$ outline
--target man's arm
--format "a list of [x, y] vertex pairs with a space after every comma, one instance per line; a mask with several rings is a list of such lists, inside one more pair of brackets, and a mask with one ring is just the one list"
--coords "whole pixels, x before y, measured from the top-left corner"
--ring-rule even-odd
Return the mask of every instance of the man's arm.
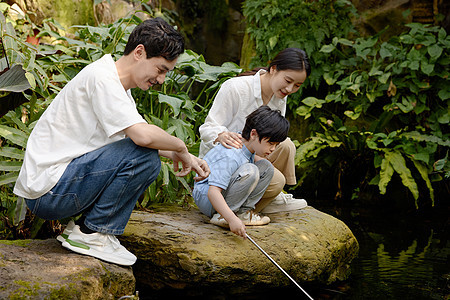
[[209, 169], [205, 161], [198, 158], [190, 154], [187, 149], [185, 143], [178, 138], [171, 135], [159, 127], [157, 126], [145, 123], [138, 123], [129, 127], [124, 130], [125, 134], [138, 146], [159, 150], [159, 154], [174, 161], [174, 170], [178, 172], [178, 162], [182, 162], [182, 170], [176, 175], [181, 176], [186, 176], [190, 171], [194, 171], [199, 175], [194, 179], [201, 180], [205, 178], [209, 175]]
[[243, 223], [234, 213], [229, 207], [221, 193], [222, 189], [216, 186], [210, 185], [208, 192], [208, 197], [215, 210], [227, 221], [230, 227], [230, 231], [244, 238], [246, 237], [246, 233], [245, 226]]

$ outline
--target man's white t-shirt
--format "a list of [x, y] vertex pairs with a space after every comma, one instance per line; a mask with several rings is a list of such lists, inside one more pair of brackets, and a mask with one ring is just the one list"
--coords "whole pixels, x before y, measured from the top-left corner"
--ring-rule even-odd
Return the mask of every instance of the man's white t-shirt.
[[135, 124], [145, 122], [141, 115], [137, 112], [135, 102], [131, 95], [130, 90], [126, 91], [120, 81], [114, 61], [111, 55], [106, 55], [97, 61], [87, 66], [76, 75], [60, 92], [46, 110], [35, 126], [28, 140], [23, 164], [14, 188], [14, 194], [29, 199], [36, 199], [48, 192], [53, 188], [61, 177], [69, 163], [74, 159], [84, 154], [121, 139], [125, 137], [123, 130]]
[[[212, 106], [203, 124], [199, 128], [201, 140], [199, 157], [203, 157], [209, 150], [215, 146], [214, 140], [218, 137], [218, 134], [225, 131], [236, 132], [240, 132], [243, 130], [247, 116], [263, 104], [261, 93], [261, 82], [260, 75], [267, 71], [262, 69], [252, 76], [242, 76], [229, 79], [223, 83], [215, 98]], [[285, 117], [287, 96], [281, 99], [274, 95], [268, 103], [270, 109], [279, 110]]]

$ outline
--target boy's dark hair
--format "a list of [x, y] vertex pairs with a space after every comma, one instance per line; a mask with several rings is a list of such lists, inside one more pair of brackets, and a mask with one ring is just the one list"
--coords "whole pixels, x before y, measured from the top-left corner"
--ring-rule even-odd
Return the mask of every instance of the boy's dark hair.
[[144, 47], [148, 58], [155, 57], [163, 57], [169, 61], [176, 59], [181, 54], [184, 52], [184, 40], [181, 34], [165, 21], [161, 18], [157, 18], [147, 19], [133, 29], [130, 35], [124, 51], [124, 55], [128, 55], [141, 43]]
[[280, 142], [284, 141], [287, 137], [290, 126], [289, 122], [286, 118], [282, 116], [279, 110], [272, 110], [269, 106], [263, 105], [247, 116], [243, 131], [242, 132], [242, 137], [247, 140], [249, 140], [252, 129], [256, 130], [259, 136], [260, 141], [265, 138], [267, 138], [269, 142]]

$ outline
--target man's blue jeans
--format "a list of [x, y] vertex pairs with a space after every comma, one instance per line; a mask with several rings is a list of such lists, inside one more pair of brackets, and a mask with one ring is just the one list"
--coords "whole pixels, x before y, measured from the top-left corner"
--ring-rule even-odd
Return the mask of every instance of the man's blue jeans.
[[131, 139], [127, 138], [85, 154], [75, 159], [70, 163], [59, 181], [49, 192], [37, 199], [26, 199], [27, 205], [33, 213], [44, 219], [56, 220], [78, 215], [82, 213], [85, 218], [85, 225], [92, 230], [98, 232], [117, 235], [122, 234], [139, 197], [158, 176], [161, 166], [158, 150], [137, 146]]

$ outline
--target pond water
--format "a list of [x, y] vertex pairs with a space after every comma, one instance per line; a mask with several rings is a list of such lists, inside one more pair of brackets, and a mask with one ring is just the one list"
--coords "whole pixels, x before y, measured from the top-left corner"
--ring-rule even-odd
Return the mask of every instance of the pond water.
[[[352, 263], [352, 273], [347, 280], [327, 285], [315, 285], [300, 283], [301, 287], [311, 296], [315, 299], [333, 299], [337, 300], [346, 299], [356, 300], [363, 299], [385, 300], [390, 299], [450, 299], [450, 209], [447, 199], [443, 205], [417, 211], [415, 209], [399, 213], [398, 208], [386, 206], [358, 209], [335, 205], [333, 201], [308, 201], [313, 207], [336, 217], [346, 223], [355, 235], [360, 245], [359, 255]], [[215, 291], [205, 291], [199, 295], [198, 291], [194, 294], [189, 291], [150, 291], [138, 286], [140, 299], [167, 299], [180, 297], [191, 299], [309, 299], [293, 284], [283, 289], [260, 290], [244, 295], [229, 295]], [[274, 272], [279, 272], [275, 265]]]

